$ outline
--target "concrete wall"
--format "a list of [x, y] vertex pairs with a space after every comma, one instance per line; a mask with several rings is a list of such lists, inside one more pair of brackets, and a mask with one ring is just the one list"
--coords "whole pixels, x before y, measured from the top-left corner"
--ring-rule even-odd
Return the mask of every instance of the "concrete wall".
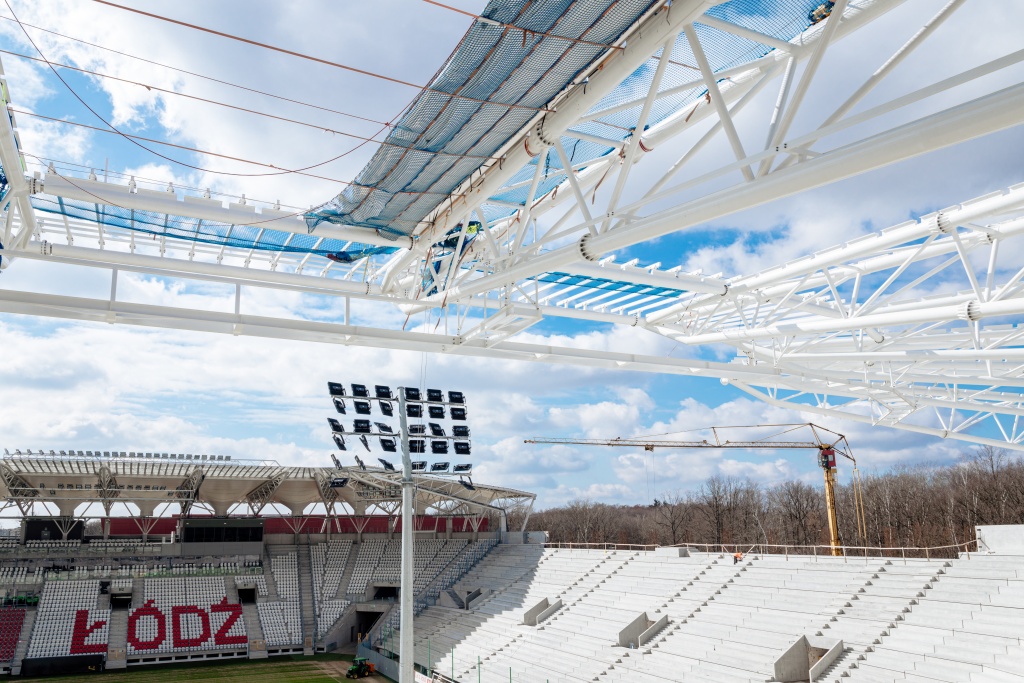
[[556, 611], [562, 607], [562, 600], [558, 599], [553, 603], [546, 598], [544, 598], [524, 613], [523, 624], [530, 626], [536, 626]]
[[188, 556], [195, 555], [199, 556], [206, 555], [251, 555], [260, 556], [263, 551], [263, 542], [255, 542], [239, 543], [181, 543], [181, 556]]
[[808, 661], [809, 645], [806, 636], [801, 636], [793, 645], [777, 659], [774, 665], [774, 680], [784, 683], [790, 683], [809, 680], [809, 665]]
[[776, 660], [774, 667], [774, 680], [784, 683], [792, 683], [804, 681], [812, 681], [826, 670], [832, 662], [842, 654], [844, 646], [841, 640], [818, 636], [802, 636]]
[[1011, 555], [1024, 555], [1024, 525], [987, 525], [976, 527], [979, 550], [983, 552]]
[[399, 662], [386, 658], [375, 651], [368, 648], [363, 645], [359, 645], [357, 656], [362, 657], [366, 657], [375, 667], [377, 671], [395, 681], [399, 680], [400, 670]]
[[[649, 637], [653, 634], [648, 631], [662, 621], [655, 623], [648, 616], [645, 611], [638, 616], [623, 629], [620, 632], [618, 636], [618, 645], [622, 647], [639, 647], [643, 644], [641, 638], [645, 634]], [[667, 617], [662, 618], [667, 624]]]
[[826, 671], [837, 658], [842, 655], [845, 648], [843, 641], [819, 636], [809, 636], [808, 641], [812, 658], [818, 657], [817, 661], [810, 666], [809, 673], [809, 681], [813, 682]]

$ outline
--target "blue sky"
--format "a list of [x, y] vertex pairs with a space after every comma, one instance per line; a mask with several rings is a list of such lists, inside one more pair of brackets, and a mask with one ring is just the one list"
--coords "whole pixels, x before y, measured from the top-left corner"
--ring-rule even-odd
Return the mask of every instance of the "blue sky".
[[[819, 474], [807, 454], [687, 451], [640, 454], [609, 449], [524, 446], [521, 439], [533, 435], [611, 437], [696, 429], [710, 425], [803, 421], [800, 415], [760, 404], [719, 381], [259, 339], [0, 316], [0, 337], [6, 361], [0, 368], [0, 398], [7, 409], [6, 448], [216, 452], [305, 464], [329, 464], [327, 380], [463, 388], [469, 396], [478, 478], [536, 491], [542, 507], [585, 496], [610, 502], [643, 502], [667, 491], [690, 488], [714, 473], [749, 476], [767, 484], [792, 475], [817, 482]], [[750, 272], [1020, 181], [1021, 132], [1012, 130], [633, 247], [618, 257], [728, 275]], [[462, 36], [469, 19], [417, 1], [185, 2], [130, 2], [135, 6], [420, 83], [426, 82]], [[415, 91], [188, 31], [87, 2], [28, 3], [12, 2], [22, 20], [142, 57], [382, 121], [394, 117]], [[352, 147], [353, 141], [139, 88], [62, 72], [71, 85], [103, 116], [125, 131], [289, 168], [314, 164]], [[18, 115], [27, 152], [115, 172], [301, 207], [323, 202], [339, 191], [337, 183], [295, 176], [249, 177], [213, 175], [171, 165], [110, 134], [84, 132]], [[973, 0], [888, 79], [863, 107], [1018, 48], [1022, 19], [991, 3]], [[865, 30], [843, 41], [827, 57], [794, 132], [818, 123], [943, 3], [929, 0], [909, 0]], [[248, 93], [35, 32], [33, 36], [48, 58], [202, 97], [214, 98], [363, 135], [375, 133], [374, 125]], [[886, 429], [814, 418], [848, 435], [865, 470], [903, 462], [950, 461], [965, 446]], [[720, 348], [692, 349], [642, 331], [550, 320], [527, 331], [528, 338], [619, 350], [728, 360]], [[15, 107], [102, 127], [47, 70], [1, 54]], [[0, 287], [106, 297], [110, 281], [101, 273], [22, 260], [0, 276]], [[212, 308], [230, 307], [229, 289], [121, 274], [119, 298]], [[250, 312], [339, 320], [334, 304], [313, 297], [253, 290]], [[689, 138], [660, 147], [637, 171], [638, 188], [684, 152]], [[341, 180], [354, 178], [373, 150], [367, 146], [316, 171]], [[362, 324], [401, 325], [402, 313], [357, 303], [353, 315]], [[28, 55], [33, 50], [12, 22], [0, 21], [0, 48]], [[170, 155], [196, 165], [252, 174], [253, 168], [174, 150]], [[742, 116], [764, 118], [774, 96], [771, 86]], [[732, 152], [721, 139], [708, 147], [698, 165]], [[1019, 68], [982, 85], [1020, 81]], [[917, 117], [951, 101], [945, 97], [914, 110]], [[952, 99], [977, 96], [971, 88], [949, 94]], [[463, 1], [458, 5], [476, 12], [484, 3]]]

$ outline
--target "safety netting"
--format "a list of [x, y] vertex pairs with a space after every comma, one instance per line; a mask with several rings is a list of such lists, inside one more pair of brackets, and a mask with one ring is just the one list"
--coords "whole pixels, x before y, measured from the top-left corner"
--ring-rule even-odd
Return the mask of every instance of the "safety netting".
[[[444, 66], [398, 121], [387, 137], [388, 145], [380, 147], [352, 184], [327, 205], [307, 215], [310, 228], [324, 221], [375, 229], [382, 235], [410, 235], [421, 220], [523, 127], [601, 53], [654, 4], [655, 0], [491, 0], [480, 15], [501, 25], [476, 20]], [[554, 36], [584, 40], [598, 45], [568, 41]]]
[[[619, 281], [613, 279], [558, 272], [548, 272], [527, 279], [539, 283], [549, 283], [554, 285], [577, 306], [584, 307], [594, 310], [604, 310], [629, 314], [638, 310], [651, 311], [674, 304], [686, 294], [685, 290]], [[557, 305], [558, 295], [549, 291], [544, 294]]]
[[[381, 147], [349, 188], [306, 218], [310, 228], [324, 221], [372, 229], [383, 235], [410, 235], [424, 218], [517, 133], [605, 49], [475, 21], [447, 63], [403, 115], [387, 138], [390, 145]], [[491, 0], [481, 15], [487, 19], [534, 31], [610, 45], [655, 3], [644, 0], [573, 2], [569, 0]], [[661, 56], [659, 52], [592, 108], [592, 119], [572, 128], [560, 139], [571, 164], [579, 169], [615, 151], [621, 141], [635, 134], [640, 112]], [[829, 14], [832, 3], [819, 0], [731, 0], [708, 9], [707, 15], [787, 42]], [[645, 127], [653, 126], [698, 104], [708, 94], [686, 37], [681, 35], [675, 44]], [[542, 197], [567, 179], [556, 150], [548, 150], [515, 174], [480, 210], [489, 221], [510, 215], [525, 203], [538, 163], [545, 167], [535, 197]], [[775, 48], [698, 22], [694, 27], [713, 71], [718, 72], [756, 60]], [[465, 95], [485, 102], [453, 97], [445, 93]]]
[[38, 211], [86, 221], [110, 229], [130, 231], [154, 236], [240, 249], [284, 253], [311, 254], [342, 262], [352, 262], [362, 258], [396, 252], [396, 248], [374, 246], [270, 229], [256, 225], [227, 224], [214, 221], [85, 202], [41, 194], [30, 197], [33, 207]]

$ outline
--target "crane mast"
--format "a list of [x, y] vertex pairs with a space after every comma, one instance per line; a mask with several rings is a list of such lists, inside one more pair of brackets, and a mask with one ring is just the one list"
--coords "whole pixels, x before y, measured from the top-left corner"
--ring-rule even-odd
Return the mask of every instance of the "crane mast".
[[[866, 541], [866, 524], [858, 467], [845, 436], [810, 422], [793, 425], [754, 425], [706, 428], [712, 433], [711, 439], [693, 440], [653, 440], [645, 438], [583, 439], [551, 437], [536, 437], [523, 441], [529, 444], [563, 444], [639, 448], [651, 452], [658, 448], [691, 449], [813, 449], [818, 451], [818, 465], [823, 469], [826, 509], [829, 528], [829, 542], [832, 555], [838, 556], [842, 555], [835, 490], [836, 484], [836, 455], [841, 455], [853, 463], [852, 486], [858, 537], [862, 542]], [[788, 428], [781, 434], [765, 439], [736, 441], [722, 438], [730, 430], [759, 428], [782, 427]], [[798, 429], [808, 429], [814, 440], [806, 441], [783, 440], [776, 437], [791, 433]], [[839, 444], [845, 445], [845, 449], [840, 449]]]

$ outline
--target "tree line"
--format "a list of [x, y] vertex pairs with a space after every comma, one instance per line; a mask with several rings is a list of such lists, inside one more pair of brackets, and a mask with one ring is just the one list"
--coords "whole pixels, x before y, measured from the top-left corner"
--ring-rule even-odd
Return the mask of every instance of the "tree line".
[[[673, 492], [654, 500], [651, 505], [610, 505], [587, 499], [576, 499], [564, 506], [533, 513], [527, 529], [548, 531], [550, 542], [638, 544], [725, 544], [739, 549], [759, 545], [826, 545], [830, 541], [823, 483], [817, 486], [795, 479], [765, 487], [751, 479], [715, 475], [694, 490]], [[851, 546], [933, 548], [973, 541], [975, 525], [1000, 524], [1024, 524], [1024, 461], [1000, 449], [984, 447], [963, 455], [954, 465], [906, 465], [862, 476], [862, 494], [866, 527], [865, 537], [858, 536], [853, 486], [837, 485], [836, 497], [841, 543]], [[952, 549], [940, 554], [954, 555], [956, 551]]]

